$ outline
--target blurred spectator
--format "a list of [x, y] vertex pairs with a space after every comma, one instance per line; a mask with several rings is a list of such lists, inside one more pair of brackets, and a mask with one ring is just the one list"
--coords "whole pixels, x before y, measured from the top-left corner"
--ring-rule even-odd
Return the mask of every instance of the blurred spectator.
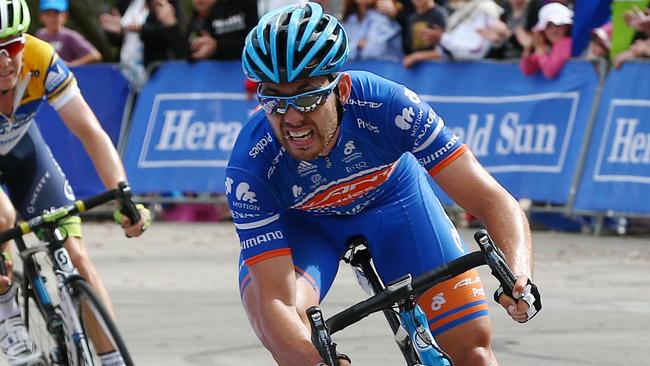
[[409, 16], [406, 29], [407, 35], [405, 38], [408, 43], [407, 47], [408, 53], [403, 60], [403, 65], [408, 68], [418, 62], [429, 60], [441, 59], [441, 51], [437, 48], [447, 23], [447, 12], [432, 0], [412, 0], [415, 12]]
[[111, 14], [101, 14], [99, 18], [100, 24], [106, 34], [109, 41], [113, 44], [120, 47], [120, 55], [119, 60], [121, 69], [127, 79], [135, 90], [139, 90], [143, 87], [147, 80], [147, 76], [144, 65], [144, 46], [139, 33], [149, 14], [149, 9], [145, 0], [117, 0], [115, 7], [111, 9]]
[[143, 60], [145, 68], [155, 61], [162, 61], [180, 58], [184, 51], [183, 42], [185, 39], [181, 30], [183, 26], [184, 18], [183, 8], [178, 0], [147, 0], [147, 5], [149, 10], [149, 14], [146, 19], [140, 30], [140, 37], [143, 43]]
[[65, 61], [68, 66], [75, 66], [102, 61], [102, 57], [98, 50], [79, 33], [65, 27], [68, 17], [68, 0], [41, 0], [39, 10], [40, 11], [39, 18], [44, 27], [38, 30], [36, 36], [50, 43], [61, 58]]
[[586, 55], [585, 55], [587, 59], [594, 60], [602, 59], [609, 60], [609, 55], [611, 47], [612, 25], [611, 23], [607, 23], [600, 27], [593, 30], [592, 33], [591, 40], [588, 47]]
[[258, 19], [257, 4], [256, 0], [193, 0], [194, 10], [193, 16], [189, 26], [188, 34], [189, 40], [189, 48], [186, 52], [190, 59], [196, 60], [213, 59], [240, 59], [245, 38], [248, 33], [257, 23]]
[[542, 0], [508, 0], [503, 5], [504, 11], [498, 23], [494, 27], [481, 29], [478, 30], [481, 35], [492, 42], [492, 48], [486, 57], [497, 59], [519, 59], [523, 51], [523, 42], [531, 31], [533, 26], [538, 22], [538, 13], [543, 4]]
[[524, 43], [524, 49], [520, 65], [522, 70], [525, 75], [531, 75], [541, 70], [542, 74], [548, 78], [555, 78], [559, 73], [566, 62], [570, 59], [572, 43], [571, 34], [571, 29], [573, 13], [569, 8], [559, 3], [550, 3], [545, 5], [540, 9], [538, 22], [533, 29], [533, 34]]
[[648, 9], [642, 10], [637, 7], [634, 7], [625, 13], [625, 23], [636, 30], [635, 39], [628, 49], [617, 55], [613, 61], [614, 68], [620, 68], [623, 63], [631, 59], [645, 57], [650, 57], [650, 10]]
[[398, 61], [403, 57], [402, 48], [401, 27], [396, 21], [386, 15], [379, 12], [376, 8], [378, 0], [346, 0], [344, 4], [343, 15], [343, 25], [348, 35], [350, 50], [350, 60], [357, 60], [378, 59]]
[[449, 58], [456, 60], [474, 60], [483, 59], [487, 54], [491, 48], [492, 44], [490, 40], [485, 38], [479, 33], [479, 29], [484, 29], [493, 27], [497, 24], [502, 13], [503, 9], [491, 0], [461, 0], [454, 2], [447, 2], [448, 5], [452, 5], [453, 13], [451, 13], [447, 20], [447, 26], [441, 37], [440, 44]]

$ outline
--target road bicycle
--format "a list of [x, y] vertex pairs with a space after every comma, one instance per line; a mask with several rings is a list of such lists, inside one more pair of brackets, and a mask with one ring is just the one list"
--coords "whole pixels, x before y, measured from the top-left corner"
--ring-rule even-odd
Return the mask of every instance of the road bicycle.
[[[83, 200], [78, 200], [69, 205], [57, 208], [24, 222], [20, 222], [13, 228], [0, 233], [0, 242], [14, 240], [22, 261], [22, 273], [14, 270], [14, 282], [18, 285], [17, 298], [25, 324], [33, 340], [43, 353], [48, 365], [63, 365], [84, 366], [101, 365], [94, 342], [101, 342], [106, 347], [108, 341], [114, 350], [118, 351], [126, 365], [134, 365], [129, 352], [112, 318], [92, 288], [74, 267], [68, 252], [63, 246], [68, 234], [59, 224], [62, 220], [113, 200], [120, 202], [121, 212], [135, 222], [140, 221], [140, 216], [131, 199], [131, 188], [122, 181], [117, 188]], [[56, 285], [56, 296], [52, 296], [46, 284], [49, 279], [43, 268], [47, 265], [52, 268]], [[40, 240], [37, 245], [27, 246], [22, 236], [31, 232], [37, 233]], [[94, 320], [98, 326], [90, 329], [86, 325]], [[4, 262], [0, 267], [4, 271]]]
[[419, 296], [433, 286], [463, 273], [473, 268], [486, 264], [490, 267], [493, 275], [498, 279], [506, 294], [511, 294], [516, 279], [508, 266], [501, 251], [494, 245], [486, 230], [480, 230], [473, 235], [481, 250], [472, 252], [414, 278], [410, 275], [406, 275], [384, 286], [373, 266], [366, 238], [361, 236], [352, 237], [348, 242], [348, 250], [342, 260], [352, 266], [363, 288], [368, 287], [373, 296], [346, 309], [326, 320], [318, 306], [310, 307], [307, 312], [312, 331], [312, 342], [319, 352], [324, 362], [330, 366], [340, 366], [336, 350], [336, 344], [331, 340], [331, 335], [357, 322], [375, 312], [383, 312], [393, 332], [397, 344], [408, 366], [449, 366], [453, 365], [451, 358], [438, 346], [429, 329], [427, 318], [416, 302]]

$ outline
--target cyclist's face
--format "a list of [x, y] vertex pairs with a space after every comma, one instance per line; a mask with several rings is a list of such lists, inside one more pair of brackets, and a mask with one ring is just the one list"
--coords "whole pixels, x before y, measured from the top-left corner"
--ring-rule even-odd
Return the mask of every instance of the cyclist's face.
[[[348, 74], [342, 74], [338, 82], [338, 93], [331, 93], [314, 109], [309, 112], [300, 112], [292, 105], [287, 106], [284, 114], [274, 113], [267, 113], [267, 117], [273, 128], [276, 137], [286, 149], [289, 155], [298, 160], [312, 160], [322, 155], [327, 155], [335, 143], [338, 132], [339, 116], [337, 110], [337, 98], [339, 103], [344, 103], [349, 95], [350, 89], [350, 79]], [[290, 96], [316, 90], [327, 86], [331, 82], [325, 77], [318, 77], [299, 80], [294, 82], [277, 84], [267, 83], [262, 84], [260, 92], [265, 95]]]
[[23, 52], [22, 49], [13, 55], [9, 51], [16, 45], [12, 41], [15, 39], [20, 38], [20, 36], [13, 36], [15, 37], [0, 38], [0, 44], [7, 44], [7, 50], [0, 50], [0, 91], [12, 90], [16, 84], [19, 70], [21, 65]]

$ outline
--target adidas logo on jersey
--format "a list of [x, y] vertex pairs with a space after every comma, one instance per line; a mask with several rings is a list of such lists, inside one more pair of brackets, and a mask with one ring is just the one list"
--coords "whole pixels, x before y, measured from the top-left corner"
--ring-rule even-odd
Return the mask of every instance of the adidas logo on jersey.
[[306, 161], [300, 161], [297, 168], [297, 171], [300, 176], [303, 177], [307, 174], [314, 172], [317, 168], [316, 165], [310, 163]]

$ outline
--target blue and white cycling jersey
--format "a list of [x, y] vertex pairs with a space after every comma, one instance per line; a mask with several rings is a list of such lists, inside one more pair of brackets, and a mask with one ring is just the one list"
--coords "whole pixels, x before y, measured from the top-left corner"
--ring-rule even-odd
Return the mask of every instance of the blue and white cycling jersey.
[[233, 150], [227, 170], [226, 187], [227, 196], [240, 241], [242, 257], [248, 266], [268, 258], [290, 254], [290, 246], [286, 239], [286, 221], [280, 220], [286, 215], [303, 215], [314, 217], [321, 215], [353, 215], [375, 205], [391, 204], [399, 195], [400, 184], [422, 167], [432, 174], [446, 166], [466, 150], [466, 146], [446, 128], [443, 121], [429, 105], [408, 88], [368, 72], [360, 71], [348, 71], [352, 81], [351, 95], [346, 105], [337, 142], [327, 159], [320, 157], [310, 161], [296, 160], [288, 155], [277, 139], [263, 111], [256, 112], [243, 127]]

